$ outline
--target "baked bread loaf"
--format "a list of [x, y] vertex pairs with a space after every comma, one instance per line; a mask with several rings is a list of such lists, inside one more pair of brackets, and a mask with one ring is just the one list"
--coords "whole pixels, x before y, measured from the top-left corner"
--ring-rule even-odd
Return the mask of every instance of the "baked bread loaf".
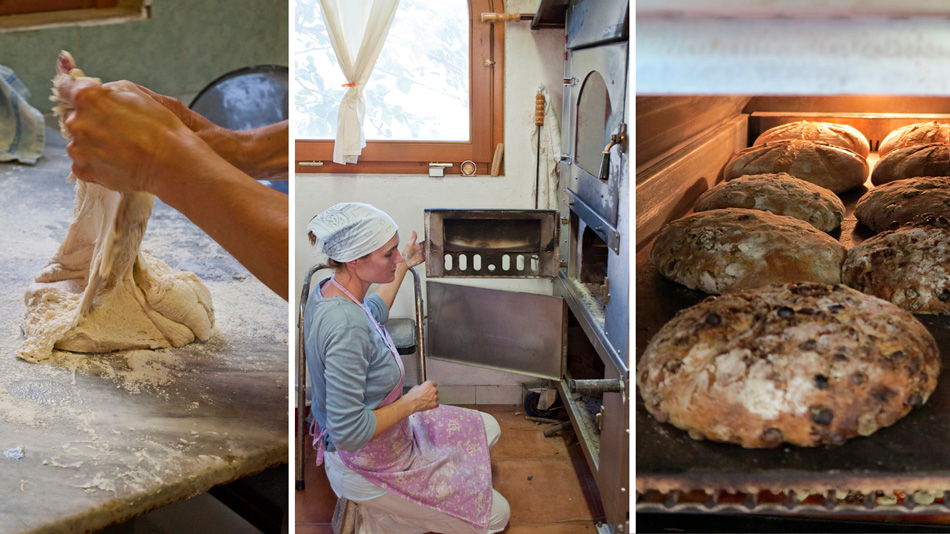
[[950, 143], [950, 124], [933, 121], [913, 124], [896, 129], [889, 133], [882, 141], [879, 146], [878, 153], [882, 158], [894, 150], [901, 148], [918, 144], [941, 143]]
[[870, 149], [867, 138], [855, 128], [847, 125], [825, 122], [804, 121], [783, 124], [766, 130], [756, 138], [752, 146], [756, 146], [779, 140], [793, 139], [811, 141], [819, 141], [850, 150], [865, 158], [869, 155]]
[[840, 269], [846, 253], [846, 248], [833, 238], [800, 220], [759, 210], [740, 208], [727, 208], [694, 213], [672, 222], [660, 231], [651, 250], [651, 259], [662, 276], [691, 288], [714, 294], [778, 283], [801, 281], [810, 281], [835, 284], [840, 282]]
[[723, 178], [728, 181], [742, 175], [776, 173], [784, 172], [838, 193], [844, 192], [862, 186], [867, 179], [869, 168], [866, 159], [849, 150], [818, 141], [784, 140], [746, 148], [732, 155], [723, 168]]
[[687, 431], [692, 438], [736, 443], [748, 448], [773, 448], [784, 442], [801, 446], [840, 445], [854, 436], [866, 436], [897, 421], [915, 407], [923, 405], [935, 389], [940, 368], [940, 353], [932, 334], [908, 312], [892, 304], [841, 285], [797, 283], [743, 291], [709, 299], [681, 311], [652, 338], [637, 365], [637, 384], [646, 409], [657, 419]]
[[896, 149], [880, 159], [875, 166], [871, 176], [871, 181], [875, 186], [907, 178], [922, 176], [950, 176], [950, 145], [939, 143], [913, 145]]
[[858, 200], [854, 212], [857, 219], [868, 227], [877, 232], [895, 228], [921, 215], [935, 215], [950, 218], [950, 177], [929, 176], [910, 178], [885, 184], [866, 193]]
[[845, 207], [841, 200], [831, 191], [806, 181], [794, 177], [786, 173], [746, 175], [718, 184], [702, 194], [696, 201], [694, 212], [733, 207], [755, 209], [792, 217], [804, 221], [825, 232], [831, 232], [839, 228], [845, 213]]
[[843, 265], [842, 282], [865, 293], [887, 300], [912, 313], [950, 315], [950, 220], [944, 217], [924, 216], [907, 225], [875, 235], [849, 250]]

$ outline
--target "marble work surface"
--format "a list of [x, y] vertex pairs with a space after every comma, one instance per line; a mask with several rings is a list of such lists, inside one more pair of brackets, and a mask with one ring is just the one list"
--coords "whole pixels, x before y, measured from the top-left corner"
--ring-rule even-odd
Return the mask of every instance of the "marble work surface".
[[212, 292], [216, 321], [211, 340], [177, 349], [127, 351], [98, 355], [55, 352], [52, 358], [34, 365], [14, 357], [22, 341], [23, 293], [37, 272], [51, 258], [65, 234], [73, 211], [74, 185], [66, 181], [70, 164], [59, 131], [47, 126], [47, 152], [37, 165], [0, 164], [0, 412], [0, 532], [89, 532], [288, 460], [288, 304], [266, 288], [196, 226], [157, 199], [142, 248], [176, 268], [196, 272]]

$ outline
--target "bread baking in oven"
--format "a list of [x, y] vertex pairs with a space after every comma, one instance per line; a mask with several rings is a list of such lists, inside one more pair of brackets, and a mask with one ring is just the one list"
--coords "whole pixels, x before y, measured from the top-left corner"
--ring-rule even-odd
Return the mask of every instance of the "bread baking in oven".
[[810, 281], [834, 284], [840, 282], [840, 269], [847, 250], [838, 241], [805, 222], [789, 217], [758, 210], [739, 208], [726, 208], [694, 213], [672, 222], [660, 231], [651, 250], [651, 259], [661, 275], [690, 288], [716, 294], [775, 283]]
[[950, 145], [939, 143], [913, 145], [896, 149], [880, 159], [875, 166], [871, 176], [871, 181], [875, 186], [907, 178], [922, 176], [950, 176]]
[[829, 190], [784, 173], [742, 176], [719, 184], [705, 192], [698, 198], [694, 208], [696, 212], [716, 209], [734, 207], [756, 209], [792, 217], [807, 222], [822, 231], [831, 232], [839, 228], [845, 213], [845, 208], [841, 200]]
[[913, 124], [896, 129], [889, 133], [881, 142], [878, 150], [879, 156], [883, 157], [894, 150], [901, 148], [918, 144], [941, 143], [950, 143], [950, 124], [933, 121]]
[[935, 215], [950, 218], [950, 177], [932, 176], [928, 177], [916, 177], [888, 183], [873, 189], [859, 199], [855, 208], [855, 215], [858, 220], [876, 232], [895, 228], [921, 215]]
[[868, 435], [899, 420], [913, 408], [924, 404], [936, 387], [940, 366], [939, 350], [931, 333], [909, 313], [890, 303], [842, 285], [833, 286], [810, 283], [793, 283], [737, 292], [710, 298], [680, 312], [653, 336], [637, 365], [637, 385], [647, 411], [659, 420], [687, 431], [692, 438], [736, 443], [748, 448], [776, 447], [783, 442], [801, 446], [840, 445], [850, 438]]
[[723, 167], [723, 178], [727, 181], [743, 175], [784, 172], [838, 193], [844, 192], [862, 186], [867, 178], [869, 169], [866, 159], [858, 154], [847, 149], [816, 141], [793, 140], [772, 141], [763, 145], [750, 147], [733, 154]]
[[913, 313], [950, 315], [950, 220], [944, 217], [924, 216], [904, 226], [875, 235], [849, 250], [843, 265], [842, 282], [856, 289], [891, 302]]
[[812, 141], [819, 141], [850, 150], [865, 158], [869, 155], [870, 148], [867, 138], [857, 129], [848, 125], [824, 122], [803, 121], [788, 123], [771, 128], [759, 135], [752, 145], [756, 146], [779, 140], [794, 139]]

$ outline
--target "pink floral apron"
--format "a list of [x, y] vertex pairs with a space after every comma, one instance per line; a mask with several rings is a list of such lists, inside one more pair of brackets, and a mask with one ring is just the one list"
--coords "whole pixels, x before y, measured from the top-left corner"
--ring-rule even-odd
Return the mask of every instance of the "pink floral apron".
[[[486, 431], [482, 419], [477, 411], [442, 405], [434, 409], [415, 413], [404, 419], [387, 432], [369, 442], [356, 452], [336, 451], [344, 464], [371, 482], [407, 500], [439, 511], [484, 531], [489, 524], [492, 502], [491, 470]], [[373, 317], [369, 310], [331, 277], [332, 283], [362, 308], [391, 351], [400, 370], [400, 381], [378, 407], [386, 406], [401, 397], [405, 374], [403, 363], [388, 332]], [[311, 429], [317, 451], [317, 466], [322, 463], [325, 429], [320, 431], [315, 421]]]

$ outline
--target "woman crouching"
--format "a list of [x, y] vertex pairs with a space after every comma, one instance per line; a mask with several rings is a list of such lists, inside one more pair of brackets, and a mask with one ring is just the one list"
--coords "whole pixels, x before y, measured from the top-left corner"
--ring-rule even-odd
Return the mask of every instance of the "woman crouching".
[[[307, 227], [310, 239], [326, 256], [335, 274], [316, 285], [309, 296], [304, 320], [306, 357], [312, 384], [312, 410], [316, 427], [317, 465], [323, 461], [330, 484], [337, 496], [358, 503], [359, 534], [384, 533], [497, 533], [506, 527], [510, 513], [507, 501], [492, 488], [489, 448], [497, 442], [501, 430], [496, 420], [487, 414], [451, 406], [439, 406], [436, 382], [427, 381], [402, 394], [405, 372], [401, 358], [383, 325], [408, 269], [424, 261], [424, 250], [415, 233], [400, 254], [397, 226], [387, 214], [365, 203], [340, 203], [315, 216]], [[373, 284], [379, 284], [372, 294], [366, 295]]]

